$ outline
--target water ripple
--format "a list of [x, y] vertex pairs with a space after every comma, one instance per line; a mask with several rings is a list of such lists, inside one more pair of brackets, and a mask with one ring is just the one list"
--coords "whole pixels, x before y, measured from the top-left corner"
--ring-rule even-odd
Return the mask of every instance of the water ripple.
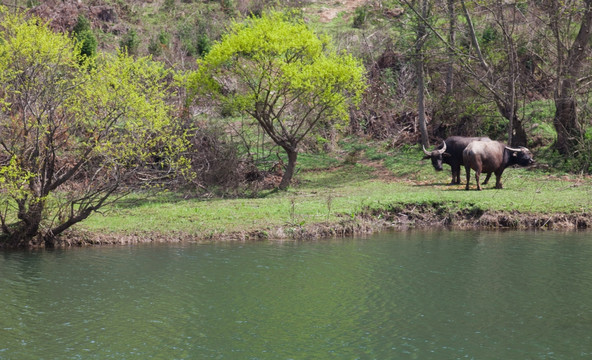
[[135, 247], [74, 249], [64, 251], [4, 252], [0, 258], [0, 301], [7, 305], [0, 321], [0, 358], [64, 358], [69, 359], [224, 358], [275, 359], [335, 357], [357, 359], [416, 358], [424, 359], [463, 358], [527, 358], [539, 359], [582, 358], [592, 355], [592, 245], [588, 234], [465, 232], [383, 234], [372, 238], [305, 243], [168, 246], [160, 245]]

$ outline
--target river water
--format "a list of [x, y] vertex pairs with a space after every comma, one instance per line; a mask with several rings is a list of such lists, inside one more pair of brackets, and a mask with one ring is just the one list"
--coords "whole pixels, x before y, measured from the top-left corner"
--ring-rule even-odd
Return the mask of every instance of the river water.
[[592, 233], [526, 232], [439, 232], [389, 233], [363, 239], [330, 240], [310, 242], [185, 245], [151, 245], [35, 251], [0, 251], [0, 359], [433, 359], [561, 359], [592, 358]]

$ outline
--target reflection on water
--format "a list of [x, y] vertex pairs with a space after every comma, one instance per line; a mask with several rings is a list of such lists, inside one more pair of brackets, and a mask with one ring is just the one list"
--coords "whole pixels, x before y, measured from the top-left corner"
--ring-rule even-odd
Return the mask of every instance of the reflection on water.
[[316, 359], [327, 358], [362, 359], [568, 359], [592, 357], [592, 240], [589, 233], [523, 232], [443, 232], [389, 233], [366, 239], [349, 239], [306, 243], [189, 245], [115, 247], [25, 252], [0, 252], [0, 299], [5, 309], [0, 317], [0, 359], [78, 358], [117, 359], [175, 358], [264, 359]]

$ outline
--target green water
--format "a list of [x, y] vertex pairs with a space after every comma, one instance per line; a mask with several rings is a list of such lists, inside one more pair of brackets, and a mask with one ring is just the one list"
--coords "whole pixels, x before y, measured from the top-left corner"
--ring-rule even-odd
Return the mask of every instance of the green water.
[[20, 251], [0, 252], [0, 359], [415, 359], [561, 359], [592, 358], [592, 233], [520, 232], [443, 232], [389, 233], [365, 239], [328, 240], [311, 243], [135, 246], [24, 252]]

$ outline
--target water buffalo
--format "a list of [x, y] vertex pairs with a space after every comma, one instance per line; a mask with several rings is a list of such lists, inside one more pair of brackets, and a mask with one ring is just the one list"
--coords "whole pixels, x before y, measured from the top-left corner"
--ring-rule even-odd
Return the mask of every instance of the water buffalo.
[[473, 141], [463, 150], [463, 160], [466, 172], [466, 190], [469, 190], [470, 173], [471, 169], [475, 170], [475, 176], [477, 184], [477, 190], [482, 190], [478, 180], [482, 172], [495, 172], [496, 182], [495, 188], [502, 189], [501, 177], [504, 170], [509, 166], [514, 165], [527, 166], [534, 163], [531, 152], [526, 147], [515, 148], [511, 148], [500, 142], [496, 141]]
[[[430, 152], [423, 148], [425, 155], [424, 159], [431, 159], [432, 164], [436, 171], [440, 171], [443, 170], [442, 165], [443, 163], [451, 165], [452, 178], [451, 185], [461, 183], [460, 176], [460, 169], [463, 162], [463, 151], [470, 142], [475, 141], [490, 141], [489, 137], [471, 137], [451, 136], [444, 140], [444, 142], [436, 149]], [[489, 173], [484, 183], [485, 185], [487, 183], [491, 174]]]

